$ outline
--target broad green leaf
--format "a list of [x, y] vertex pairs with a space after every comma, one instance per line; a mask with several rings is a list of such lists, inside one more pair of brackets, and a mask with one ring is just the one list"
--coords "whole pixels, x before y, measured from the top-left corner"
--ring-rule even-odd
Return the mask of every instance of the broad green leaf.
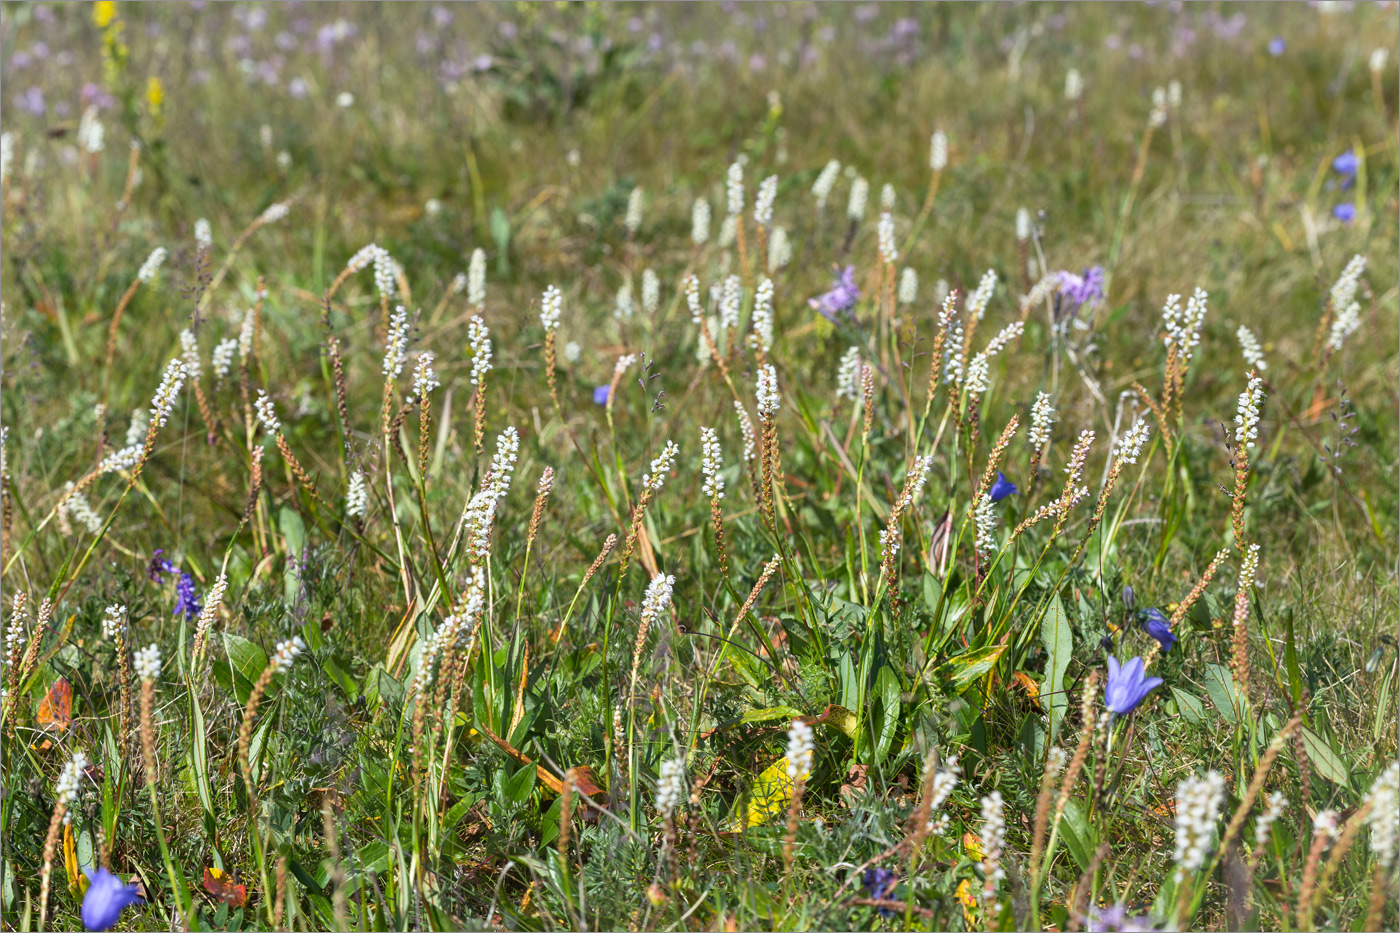
[[992, 669], [1006, 649], [1007, 645], [999, 644], [974, 650], [951, 659], [936, 669], [935, 675], [938, 680], [950, 682], [953, 692], [961, 693]]
[[887, 754], [898, 728], [901, 709], [901, 689], [898, 677], [890, 667], [885, 666], [880, 669], [875, 690], [881, 701], [878, 724], [876, 729], [875, 756], [876, 762], [882, 762]]
[[225, 632], [223, 636], [226, 657], [216, 660], [212, 665], [212, 671], [216, 680], [225, 689], [233, 693], [240, 705], [246, 704], [255, 683], [267, 664], [266, 654], [257, 644], [236, 634]]
[[1181, 715], [1187, 722], [1198, 723], [1206, 720], [1206, 711], [1204, 703], [1197, 697], [1192, 694], [1178, 688], [1172, 687], [1171, 692]]
[[733, 720], [728, 721], [716, 727], [715, 731], [718, 732], [739, 726], [776, 720], [789, 720], [806, 716], [801, 711], [789, 706], [776, 706], [756, 710], [752, 710]]
[[297, 601], [298, 593], [301, 585], [300, 568], [306, 539], [305, 524], [300, 515], [290, 507], [284, 507], [279, 511], [278, 522], [286, 552], [284, 571], [284, 593], [288, 604], [294, 605]]
[[1077, 800], [1072, 798], [1068, 801], [1059, 825], [1060, 833], [1067, 850], [1081, 871], [1087, 870], [1090, 863], [1093, 849], [1091, 827]]
[[1342, 757], [1335, 753], [1329, 743], [1310, 729], [1303, 727], [1301, 731], [1302, 740], [1306, 753], [1318, 772], [1326, 779], [1341, 786], [1346, 786], [1350, 775], [1349, 768]]
[[1065, 692], [1064, 679], [1073, 651], [1072, 627], [1059, 598], [1055, 596], [1041, 625], [1040, 634], [1042, 643], [1047, 653], [1045, 672], [1041, 685], [1041, 700], [1049, 716], [1049, 742], [1054, 743], [1068, 707], [1068, 698]]
[[1246, 701], [1239, 693], [1229, 666], [1211, 663], [1206, 665], [1206, 672], [1203, 681], [1204, 689], [1215, 707], [1226, 720], [1233, 723], [1239, 723]]

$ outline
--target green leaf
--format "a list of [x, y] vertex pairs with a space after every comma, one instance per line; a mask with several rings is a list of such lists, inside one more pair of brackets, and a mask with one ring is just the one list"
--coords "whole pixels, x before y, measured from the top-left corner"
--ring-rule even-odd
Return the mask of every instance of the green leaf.
[[977, 649], [951, 659], [936, 669], [935, 676], [939, 681], [948, 681], [954, 693], [961, 693], [991, 670], [1004, 652], [1007, 646], [998, 644]]
[[1054, 743], [1068, 707], [1068, 698], [1065, 692], [1064, 679], [1073, 651], [1072, 627], [1059, 598], [1055, 597], [1041, 625], [1040, 634], [1042, 643], [1047, 653], [1047, 660], [1040, 696], [1049, 716], [1049, 742]]
[[497, 273], [503, 277], [509, 275], [509, 260], [510, 222], [504, 211], [499, 206], [492, 210], [490, 218], [490, 229], [492, 237], [495, 242], [497, 253]]
[[505, 793], [508, 800], [514, 803], [522, 803], [527, 800], [534, 788], [536, 777], [536, 768], [530, 764], [521, 768], [506, 782]]
[[291, 508], [285, 506], [279, 510], [278, 523], [286, 551], [286, 557], [284, 569], [284, 593], [288, 604], [295, 604], [301, 584], [300, 574], [299, 570], [306, 539], [305, 525], [300, 515]]
[[883, 666], [878, 674], [876, 691], [881, 700], [879, 716], [875, 728], [875, 759], [877, 763], [883, 761], [896, 734], [900, 721], [901, 701], [901, 689], [898, 677], [889, 666]]
[[1171, 692], [1181, 715], [1187, 722], [1198, 723], [1206, 720], [1206, 711], [1204, 703], [1197, 697], [1192, 694], [1178, 688], [1172, 687]]
[[211, 665], [214, 677], [219, 684], [234, 695], [240, 705], [246, 704], [255, 683], [267, 664], [267, 658], [261, 647], [247, 639], [225, 631], [223, 637], [225, 657], [217, 660]]
[[384, 702], [398, 704], [403, 700], [404, 690], [402, 684], [389, 673], [382, 663], [376, 663], [364, 680], [363, 693], [366, 701], [372, 705], [378, 702]]
[[189, 756], [191, 778], [206, 815], [212, 818], [215, 814], [213, 806], [207, 758], [207, 736], [201, 708], [196, 691], [191, 689], [188, 693], [191, 711], [191, 750]]
[[1350, 775], [1350, 771], [1343, 758], [1334, 751], [1329, 743], [1310, 729], [1303, 727], [1300, 732], [1306, 753], [1320, 775], [1339, 786], [1347, 786]]
[[1229, 666], [1211, 663], [1206, 665], [1206, 673], [1203, 686], [1212, 703], [1223, 717], [1231, 723], [1239, 723], [1246, 702], [1239, 693]]
[[1081, 871], [1086, 871], [1091, 861], [1092, 845], [1092, 829], [1077, 800], [1071, 798], [1067, 803], [1060, 825], [1060, 833], [1067, 849]]

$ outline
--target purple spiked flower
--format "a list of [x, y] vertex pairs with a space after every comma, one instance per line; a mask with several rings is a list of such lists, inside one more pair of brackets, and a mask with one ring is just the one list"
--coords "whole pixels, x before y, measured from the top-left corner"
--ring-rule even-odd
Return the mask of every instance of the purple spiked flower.
[[157, 584], [163, 583], [163, 575], [167, 573], [177, 573], [179, 568], [166, 558], [162, 557], [163, 549], [157, 549], [153, 554], [147, 568], [148, 579]]
[[1108, 658], [1108, 677], [1105, 689], [1105, 704], [1109, 710], [1120, 716], [1129, 714], [1155, 689], [1163, 683], [1162, 678], [1145, 676], [1145, 665], [1141, 657], [1134, 657], [1125, 665], [1121, 666], [1117, 658], [1111, 655]]
[[1058, 291], [1062, 299], [1061, 314], [1069, 314], [1071, 317], [1084, 307], [1097, 305], [1104, 297], [1105, 272], [1102, 266], [1085, 267], [1082, 275], [1077, 275], [1068, 271], [1060, 271], [1059, 276], [1060, 283]]
[[854, 267], [849, 265], [836, 276], [830, 291], [809, 300], [809, 306], [816, 310], [833, 323], [837, 322], [838, 316], [844, 313], [849, 314], [860, 296], [860, 291], [854, 280]]
[[[867, 870], [862, 877], [862, 884], [869, 896], [875, 899], [886, 900], [891, 898], [897, 881], [897, 876], [894, 871], [884, 868], [874, 867]], [[892, 917], [895, 913], [886, 907], [877, 908], [882, 917]]]
[[177, 599], [173, 614], [177, 616], [184, 612], [187, 620], [192, 620], [200, 614], [202, 608], [199, 602], [193, 579], [189, 573], [181, 573], [176, 585], [176, 595]]

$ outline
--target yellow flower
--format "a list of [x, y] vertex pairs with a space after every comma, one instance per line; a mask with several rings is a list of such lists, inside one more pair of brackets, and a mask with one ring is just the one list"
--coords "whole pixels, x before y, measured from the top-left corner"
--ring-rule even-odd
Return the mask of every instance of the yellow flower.
[[978, 901], [972, 892], [971, 882], [967, 879], [963, 879], [960, 883], [955, 893], [955, 899], [960, 903], [968, 929], [977, 929], [979, 925], [975, 910]]
[[93, 20], [96, 26], [104, 29], [115, 19], [117, 11], [115, 0], [98, 0], [94, 3], [93, 12]]
[[159, 116], [164, 98], [164, 91], [162, 81], [156, 76], [149, 76], [146, 95], [149, 109], [153, 116]]

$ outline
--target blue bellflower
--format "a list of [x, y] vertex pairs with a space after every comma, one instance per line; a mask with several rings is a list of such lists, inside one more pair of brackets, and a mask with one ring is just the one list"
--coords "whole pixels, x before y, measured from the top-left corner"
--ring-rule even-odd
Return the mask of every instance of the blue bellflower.
[[1346, 176], [1355, 176], [1359, 170], [1360, 160], [1353, 150], [1349, 150], [1334, 158], [1331, 165], [1334, 172]]
[[1117, 658], [1111, 655], [1108, 658], [1108, 677], [1105, 689], [1105, 704], [1109, 710], [1120, 716], [1129, 714], [1155, 689], [1163, 683], [1162, 678], [1146, 676], [1142, 657], [1134, 657], [1125, 665], [1121, 666]]
[[991, 487], [988, 493], [991, 502], [996, 503], [1018, 492], [1016, 485], [1006, 479], [1002, 472], [998, 470], [996, 480]]
[[1168, 651], [1179, 641], [1172, 631], [1168, 618], [1158, 608], [1148, 608], [1143, 611], [1142, 616], [1141, 626], [1144, 631], [1158, 642], [1164, 652]]
[[1347, 202], [1336, 205], [1332, 210], [1333, 217], [1345, 224], [1350, 224], [1355, 220], [1356, 214], [1356, 207], [1354, 203]]
[[90, 883], [81, 906], [81, 920], [88, 931], [105, 931], [116, 925], [124, 909], [141, 901], [137, 886], [125, 884], [115, 875], [105, 868], [99, 867], [95, 870], [83, 868]]
[[611, 386], [607, 384], [594, 387], [592, 397], [595, 404], [606, 406], [609, 402], [611, 391]]
[[1270, 54], [1275, 57], [1283, 55], [1286, 49], [1286, 41], [1280, 36], [1276, 36], [1270, 40], [1267, 47]]

